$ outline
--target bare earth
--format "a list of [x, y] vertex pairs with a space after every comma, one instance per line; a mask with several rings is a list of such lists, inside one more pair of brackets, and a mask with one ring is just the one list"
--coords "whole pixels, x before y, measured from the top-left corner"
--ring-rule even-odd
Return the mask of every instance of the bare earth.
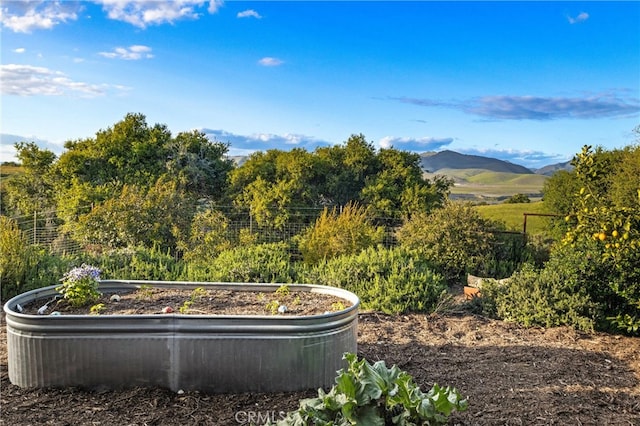
[[[450, 424], [463, 425], [640, 425], [640, 339], [602, 334], [586, 335], [567, 328], [543, 329], [538, 328], [526, 329], [513, 325], [468, 314], [436, 315], [419, 314], [392, 316], [375, 313], [361, 313], [359, 319], [358, 353], [371, 361], [384, 360], [388, 366], [395, 364], [412, 374], [425, 391], [434, 383], [455, 386], [470, 402], [468, 411], [452, 415]], [[248, 424], [249, 420], [279, 419], [280, 412], [296, 409], [299, 399], [314, 396], [317, 391], [273, 394], [205, 394], [194, 392], [179, 394], [164, 389], [144, 388], [99, 392], [76, 389], [21, 389], [9, 383], [7, 369], [6, 330], [3, 314], [0, 330], [0, 425], [229, 425]]]
[[[207, 290], [202, 289], [192, 290], [173, 288], [148, 288], [135, 291], [127, 291], [104, 293], [93, 305], [101, 305], [99, 315], [123, 314], [127, 315], [144, 314], [163, 314], [168, 307], [172, 312], [190, 315], [284, 315], [307, 316], [342, 310], [352, 305], [349, 301], [339, 297], [303, 291], [267, 292], [239, 291], [215, 289]], [[89, 307], [74, 308], [64, 298], [49, 303], [46, 313], [58, 312], [63, 315], [70, 314], [87, 315], [91, 313]], [[46, 299], [25, 305], [23, 313], [37, 315], [38, 309], [46, 303]], [[281, 306], [285, 310], [278, 311]], [[117, 297], [117, 301], [112, 298]]]

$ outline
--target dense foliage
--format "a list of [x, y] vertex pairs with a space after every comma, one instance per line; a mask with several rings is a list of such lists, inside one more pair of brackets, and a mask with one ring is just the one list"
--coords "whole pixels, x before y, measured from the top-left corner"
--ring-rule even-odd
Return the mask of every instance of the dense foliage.
[[499, 316], [526, 324], [547, 326], [565, 324], [585, 329], [617, 330], [640, 335], [640, 179], [639, 146], [611, 151], [586, 147], [572, 161], [574, 168], [572, 173], [564, 172], [547, 186], [548, 192], [556, 194], [574, 188], [557, 207], [565, 207], [565, 235], [554, 247], [549, 260], [541, 270], [526, 268], [517, 274], [502, 288], [492, 287], [485, 292], [493, 297]]
[[[472, 206], [447, 200], [451, 181], [442, 177], [425, 179], [418, 155], [394, 149], [376, 149], [362, 134], [350, 136], [345, 143], [309, 152], [299, 148], [289, 151], [271, 150], [252, 154], [240, 165], [227, 157], [228, 145], [195, 130], [172, 135], [164, 124], [148, 125], [143, 114], [127, 114], [123, 120], [87, 139], [68, 141], [59, 157], [29, 141], [16, 144], [21, 171], [1, 180], [0, 276], [3, 299], [33, 288], [57, 284], [67, 269], [86, 263], [98, 266], [106, 278], [264, 282], [311, 282], [343, 287], [359, 294], [364, 307], [391, 313], [438, 310], [448, 285], [464, 282], [466, 274], [511, 279], [490, 285], [483, 291], [485, 309], [495, 315], [527, 325], [570, 325], [583, 329], [601, 329], [640, 334], [640, 147], [634, 146], [609, 151], [587, 147], [572, 160], [573, 170], [556, 172], [544, 185], [544, 204], [549, 212], [562, 213], [567, 219], [555, 222], [555, 241], [549, 256], [532, 240], [506, 231], [503, 222], [483, 218]], [[58, 238], [41, 246], [9, 217], [28, 217], [32, 225], [49, 230]], [[62, 246], [69, 241], [83, 248], [72, 255]], [[518, 193], [509, 202], [527, 202], [527, 197]]]
[[510, 275], [518, 265], [523, 252], [524, 243], [521, 236], [516, 240], [507, 234], [501, 234], [505, 227], [503, 223], [485, 218], [470, 204], [449, 202], [445, 206], [430, 213], [414, 215], [404, 223], [397, 233], [398, 240], [402, 246], [418, 251], [439, 271], [450, 281], [459, 281], [468, 273], [485, 276]]
[[400, 247], [391, 249], [379, 248], [369, 248], [356, 254], [344, 255], [323, 261], [311, 267], [301, 266], [298, 272], [298, 279], [303, 282], [309, 282], [343, 288], [357, 294], [360, 298], [364, 309], [376, 310], [391, 314], [409, 312], [433, 312], [445, 296], [447, 285], [442, 276], [434, 271], [433, 265], [417, 252]]
[[381, 243], [384, 237], [384, 228], [375, 226], [373, 222], [368, 209], [349, 202], [339, 214], [335, 207], [331, 210], [325, 208], [315, 224], [299, 235], [298, 242], [299, 249], [305, 262], [312, 264], [345, 254], [356, 254], [367, 248], [376, 246]]

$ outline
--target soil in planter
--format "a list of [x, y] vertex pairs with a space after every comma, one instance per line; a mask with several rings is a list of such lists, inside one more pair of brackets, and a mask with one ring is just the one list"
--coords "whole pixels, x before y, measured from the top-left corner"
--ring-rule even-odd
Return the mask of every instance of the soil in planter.
[[[55, 312], [65, 315], [77, 314], [81, 315], [92, 314], [107, 315], [158, 314], [175, 313], [191, 315], [282, 315], [305, 316], [315, 315], [342, 310], [352, 305], [349, 301], [332, 295], [302, 291], [287, 291], [287, 287], [283, 286], [276, 292], [260, 292], [197, 288], [191, 289], [144, 287], [134, 291], [104, 292], [99, 300], [90, 305], [75, 309], [63, 298], [50, 303], [44, 314], [49, 315]], [[23, 305], [23, 313], [35, 315], [48, 300], [43, 299]]]

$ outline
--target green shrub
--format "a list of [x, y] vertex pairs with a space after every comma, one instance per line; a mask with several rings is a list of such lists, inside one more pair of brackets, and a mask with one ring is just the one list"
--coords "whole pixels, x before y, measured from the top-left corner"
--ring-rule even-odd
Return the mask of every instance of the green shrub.
[[19, 294], [33, 289], [59, 284], [56, 277], [60, 277], [70, 264], [69, 258], [55, 256], [43, 247], [36, 245], [31, 245], [24, 234], [18, 227], [15, 221], [4, 216], [0, 216], [0, 272], [1, 294], [2, 300], [6, 300]]
[[163, 280], [172, 281], [181, 279], [184, 273], [184, 265], [169, 254], [164, 252], [157, 248], [136, 247], [111, 250], [101, 254], [87, 255], [83, 257], [84, 261], [98, 266], [101, 270], [104, 278], [115, 279], [148, 280]]
[[354, 204], [347, 204], [339, 214], [335, 208], [331, 211], [326, 208], [314, 224], [298, 237], [298, 246], [305, 262], [312, 264], [341, 255], [357, 253], [366, 248], [375, 246], [383, 241], [384, 233], [384, 228], [375, 226], [370, 222], [368, 209]]
[[513, 195], [506, 200], [503, 202], [507, 204], [530, 203], [531, 202], [528, 196], [525, 194], [518, 193]]
[[416, 253], [402, 248], [382, 249], [369, 248], [357, 254], [347, 255], [327, 260], [311, 267], [303, 266], [298, 269], [298, 277], [301, 281], [343, 288], [352, 292], [359, 296], [364, 309], [378, 310], [387, 313], [418, 312], [434, 312], [447, 288], [443, 277], [433, 272], [431, 265]]
[[229, 226], [229, 220], [225, 217], [223, 213], [215, 210], [206, 210], [195, 215], [191, 223], [189, 236], [178, 241], [178, 249], [183, 252], [183, 260], [190, 262], [208, 262], [213, 258], [223, 251], [231, 248], [233, 236]]
[[585, 146], [572, 162], [575, 167], [574, 174], [581, 184], [580, 189], [576, 195], [571, 214], [567, 216], [568, 230], [562, 244], [591, 257], [594, 264], [598, 266], [598, 279], [592, 281], [599, 286], [590, 286], [590, 294], [604, 314], [609, 325], [617, 327], [626, 332], [637, 333], [640, 327], [640, 179], [634, 169], [638, 170], [637, 158], [639, 158], [640, 146], [622, 151], [603, 152], [599, 149], [592, 151], [591, 147]]
[[429, 214], [421, 214], [415, 215], [405, 222], [397, 234], [400, 244], [405, 247], [419, 251], [448, 281], [460, 281], [466, 273], [478, 273], [487, 268], [486, 264], [496, 259], [495, 249], [497, 241], [495, 230], [500, 230], [504, 228], [503, 224], [482, 217], [471, 204], [466, 204], [449, 202], [444, 208], [438, 209]]
[[515, 322], [528, 327], [533, 326], [553, 327], [563, 325], [568, 325], [581, 330], [590, 331], [594, 330], [596, 307], [585, 288], [583, 279], [573, 268], [559, 265], [553, 268], [549, 267], [539, 270], [529, 264], [525, 264], [520, 271], [516, 272], [507, 282], [489, 281], [484, 284], [482, 290], [485, 313], [494, 314], [506, 321]]
[[189, 263], [187, 267], [187, 279], [194, 281], [250, 282], [265, 282], [269, 283], [276, 282], [292, 282], [292, 270], [288, 244], [282, 242], [274, 243], [243, 246], [224, 251], [208, 264], [198, 263]]
[[381, 426], [393, 424], [402, 425], [431, 425], [446, 424], [449, 416], [454, 411], [465, 411], [468, 406], [467, 400], [462, 398], [455, 388], [442, 388], [436, 384], [425, 394], [409, 374], [394, 366], [388, 369], [383, 361], [377, 361], [372, 365], [365, 359], [358, 360], [355, 354], [346, 353], [344, 357], [348, 363], [348, 367], [337, 372], [336, 383], [328, 393], [318, 389], [318, 397], [302, 400], [298, 410], [288, 413], [285, 418], [276, 423], [280, 426], [320, 425], [333, 426], [345, 426], [356, 425]]

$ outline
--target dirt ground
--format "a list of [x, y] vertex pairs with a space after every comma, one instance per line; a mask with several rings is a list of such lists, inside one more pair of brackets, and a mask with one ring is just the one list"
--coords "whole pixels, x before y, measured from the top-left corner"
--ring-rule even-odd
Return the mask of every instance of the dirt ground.
[[[425, 391], [434, 383], [454, 386], [469, 399], [469, 411], [452, 415], [450, 425], [640, 425], [640, 339], [602, 334], [583, 334], [567, 328], [529, 329], [469, 314], [388, 316], [376, 313], [361, 313], [359, 319], [358, 353], [372, 362], [383, 358], [389, 366], [396, 364], [411, 374]], [[299, 399], [314, 396], [317, 391], [273, 394], [205, 394], [194, 392], [179, 394], [159, 388], [96, 392], [77, 389], [21, 389], [8, 382], [5, 325], [2, 317], [0, 337], [0, 425], [245, 425], [252, 419], [279, 418], [279, 412], [296, 409]]]
[[[132, 291], [104, 292], [93, 304], [102, 306], [98, 313], [102, 315], [111, 315], [162, 314], [168, 307], [173, 312], [189, 315], [293, 315], [302, 316], [317, 315], [344, 309], [353, 305], [351, 302], [336, 296], [303, 291], [288, 291], [287, 287], [282, 287], [284, 292], [262, 292], [210, 289], [198, 291], [175, 288], [151, 288]], [[73, 307], [64, 299], [51, 299], [45, 313], [57, 312], [63, 315], [73, 314], [88, 315], [91, 313], [89, 306]], [[36, 315], [38, 310], [48, 299], [34, 301], [24, 305], [22, 313]], [[112, 298], [117, 296], [117, 301]]]

